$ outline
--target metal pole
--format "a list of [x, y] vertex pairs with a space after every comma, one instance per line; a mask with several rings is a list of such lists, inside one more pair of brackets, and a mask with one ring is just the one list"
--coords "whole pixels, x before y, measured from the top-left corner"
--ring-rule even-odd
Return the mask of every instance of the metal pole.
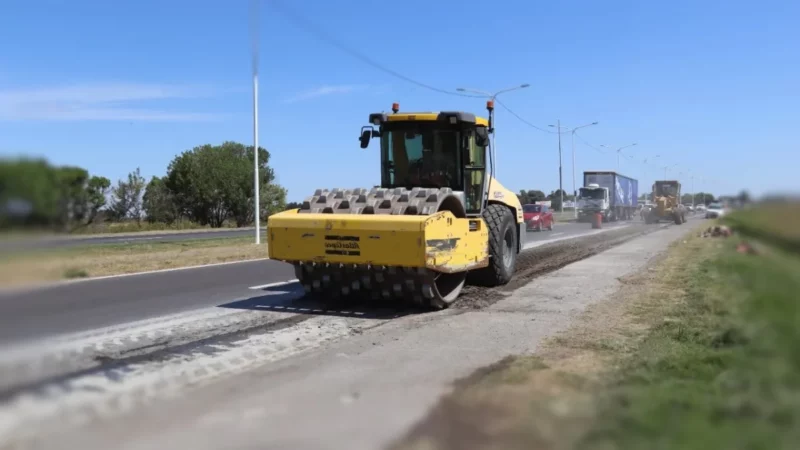
[[[492, 138], [491, 144], [492, 160], [491, 162], [493, 166], [492, 171], [494, 178], [497, 179], [497, 174], [496, 169], [497, 165], [496, 148], [495, 143], [496, 131], [495, 133], [496, 127], [496, 114], [492, 113], [492, 126], [493, 130], [491, 138]], [[492, 96], [491, 100], [494, 102], [496, 96]]]
[[260, 235], [260, 202], [259, 169], [259, 160], [258, 153], [259, 149], [258, 138], [258, 65], [259, 61], [258, 54], [258, 43], [259, 39], [258, 30], [259, 15], [258, 0], [251, 4], [253, 11], [250, 13], [253, 14], [252, 20], [254, 20], [253, 24], [251, 41], [252, 57], [253, 85], [253, 126], [254, 148], [254, 205], [255, 227], [255, 244], [259, 246], [261, 242]]
[[254, 94], [253, 104], [254, 142], [254, 184], [255, 194], [254, 198], [255, 224], [255, 243], [260, 245], [260, 214], [259, 171], [259, 161], [258, 152], [259, 148], [258, 139], [258, 79], [257, 74], [254, 74], [253, 84]]
[[563, 214], [563, 189], [562, 166], [562, 156], [561, 139], [561, 135], [560, 118], [557, 122], [558, 130], [558, 139], [559, 161], [559, 180], [560, 202], [560, 206], [559, 211]]
[[572, 176], [573, 198], [573, 206], [574, 218], [577, 218], [577, 196], [576, 192], [575, 169], [575, 148], [574, 143], [575, 129], [573, 129], [571, 138], [572, 152]]

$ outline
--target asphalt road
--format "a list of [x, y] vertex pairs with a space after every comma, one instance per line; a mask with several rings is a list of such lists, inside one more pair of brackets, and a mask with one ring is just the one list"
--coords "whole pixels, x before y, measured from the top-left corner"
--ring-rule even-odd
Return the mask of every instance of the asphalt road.
[[[294, 279], [294, 270], [287, 264], [268, 259], [196, 268], [81, 281], [17, 292], [0, 292], [0, 345], [7, 343], [108, 326], [227, 303], [259, 296], [259, 292], [249, 288]], [[556, 225], [554, 231], [527, 232], [527, 242], [542, 242], [579, 236], [593, 231], [590, 224], [564, 223]], [[604, 228], [613, 228], [626, 223], [607, 224]]]

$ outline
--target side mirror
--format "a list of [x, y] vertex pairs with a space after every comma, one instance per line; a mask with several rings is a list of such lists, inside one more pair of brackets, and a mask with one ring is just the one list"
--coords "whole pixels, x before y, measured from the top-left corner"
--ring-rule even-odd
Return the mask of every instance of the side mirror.
[[373, 134], [373, 130], [369, 127], [364, 126], [366, 127], [362, 127], [362, 131], [359, 139], [360, 143], [360, 147], [363, 149], [367, 148], [369, 144], [369, 142]]

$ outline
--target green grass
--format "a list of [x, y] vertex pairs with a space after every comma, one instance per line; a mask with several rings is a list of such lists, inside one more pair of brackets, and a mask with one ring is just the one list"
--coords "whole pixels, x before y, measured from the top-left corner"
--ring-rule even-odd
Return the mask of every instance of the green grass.
[[252, 238], [237, 238], [232, 238], [166, 241], [152, 241], [133, 243], [103, 244], [31, 251], [19, 251], [0, 254], [0, 286], [15, 286], [41, 282], [121, 274], [215, 263], [254, 259], [267, 257], [267, 247], [265, 242], [255, 246]]
[[800, 252], [800, 203], [787, 201], [760, 205], [752, 209], [736, 211], [725, 217], [722, 222], [733, 227], [742, 234], [767, 241], [775, 245], [790, 249], [796, 252]]
[[774, 247], [763, 247], [759, 255], [739, 254], [735, 249], [738, 238], [709, 240], [708, 251], [714, 253], [688, 275], [683, 285], [685, 299], [670, 315], [671, 319], [652, 329], [633, 355], [623, 360], [607, 392], [603, 393], [598, 423], [582, 442], [581, 448], [658, 449], [704, 450], [711, 449], [800, 449], [800, 282], [800, 256]]

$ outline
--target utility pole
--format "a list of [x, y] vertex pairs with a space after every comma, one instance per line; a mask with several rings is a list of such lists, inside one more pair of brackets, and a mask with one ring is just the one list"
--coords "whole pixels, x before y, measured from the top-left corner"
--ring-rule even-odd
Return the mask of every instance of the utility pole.
[[575, 137], [575, 133], [576, 129], [573, 129], [571, 133], [572, 171], [572, 176], [573, 198], [572, 203], [573, 207], [574, 217], [576, 220], [578, 216], [577, 203], [577, 192], [575, 178], [575, 147], [574, 143]]
[[[572, 168], [572, 176], [573, 198], [573, 208], [574, 216], [577, 220], [578, 215], [577, 208], [577, 190], [575, 176], [575, 147], [574, 143], [576, 130], [595, 125], [600, 123], [596, 121], [591, 123], [572, 128], [570, 132], [571, 134]], [[556, 127], [561, 133], [560, 122], [558, 125], [554, 125], [550, 124], [549, 127]]]
[[251, 3], [252, 24], [251, 33], [251, 57], [253, 80], [253, 126], [254, 148], [254, 206], [255, 228], [255, 244], [260, 246], [260, 202], [259, 169], [259, 161], [258, 152], [259, 148], [258, 139], [258, 75], [259, 53], [258, 49], [259, 33], [259, 15], [258, 0]]
[[558, 138], [559, 162], [559, 180], [560, 202], [560, 207], [559, 209], [560, 213], [563, 213], [563, 190], [562, 167], [562, 157], [561, 138], [561, 134], [560, 119], [557, 120]]

